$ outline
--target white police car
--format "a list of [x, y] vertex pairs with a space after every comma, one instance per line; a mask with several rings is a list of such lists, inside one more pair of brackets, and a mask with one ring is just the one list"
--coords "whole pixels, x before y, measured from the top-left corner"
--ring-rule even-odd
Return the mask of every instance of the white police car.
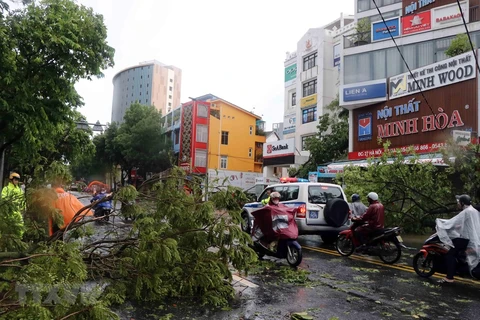
[[242, 209], [242, 230], [249, 234], [253, 225], [253, 217], [251, 213], [256, 210], [264, 206], [260, 202], [268, 197], [267, 190], [271, 189], [281, 194], [281, 202], [285, 205], [298, 208], [295, 219], [299, 230], [299, 235], [312, 234], [320, 235], [325, 243], [333, 243], [336, 239], [339, 232], [348, 228], [352, 222], [349, 219], [349, 208], [344, 191], [341, 186], [333, 184], [323, 183], [312, 183], [305, 179], [289, 178], [282, 178], [286, 183], [275, 184], [268, 186], [254, 203], [247, 203]]

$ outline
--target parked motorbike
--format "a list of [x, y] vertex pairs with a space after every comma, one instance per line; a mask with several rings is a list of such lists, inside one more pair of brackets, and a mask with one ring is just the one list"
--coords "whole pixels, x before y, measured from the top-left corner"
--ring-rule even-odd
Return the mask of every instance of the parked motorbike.
[[[302, 249], [300, 245], [297, 241], [298, 235], [298, 228], [294, 218], [296, 208], [290, 208], [281, 204], [280, 206], [267, 206], [252, 213], [255, 219], [252, 231], [252, 236], [253, 244], [251, 247], [261, 259], [266, 255], [281, 259], [286, 259], [290, 266], [295, 267], [301, 263], [302, 259]], [[276, 244], [275, 248], [272, 248], [271, 243]], [[269, 242], [265, 245], [261, 242]], [[265, 240], [270, 238], [270, 241]]]
[[[376, 231], [368, 237], [370, 238], [365, 245], [365, 249], [363, 253], [368, 255], [377, 256], [386, 264], [392, 264], [396, 262], [400, 259], [403, 245], [403, 240], [400, 235], [401, 227], [395, 227], [393, 228], [388, 228]], [[343, 256], [350, 256], [361, 244], [354, 231], [360, 226], [364, 225], [364, 221], [358, 221], [352, 220], [352, 226], [347, 230], [341, 231], [337, 239], [336, 244], [337, 251]]]
[[[440, 273], [447, 274], [446, 258], [445, 260], [446, 255], [450, 249], [450, 247], [442, 243], [436, 233], [428, 238], [418, 253], [414, 256], [413, 263], [413, 267], [415, 271], [420, 277], [427, 278], [436, 273]], [[461, 277], [473, 278], [480, 281], [480, 266], [476, 266], [471, 273], [469, 267], [466, 261], [466, 252], [460, 252], [457, 257], [457, 267], [456, 273]]]

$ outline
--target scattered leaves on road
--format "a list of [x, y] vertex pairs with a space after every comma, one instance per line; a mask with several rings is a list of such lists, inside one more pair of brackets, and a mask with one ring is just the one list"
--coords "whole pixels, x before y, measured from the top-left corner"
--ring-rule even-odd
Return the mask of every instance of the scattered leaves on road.
[[381, 272], [377, 269], [371, 268], [352, 267], [353, 270], [361, 272], [374, 273], [378, 273]]

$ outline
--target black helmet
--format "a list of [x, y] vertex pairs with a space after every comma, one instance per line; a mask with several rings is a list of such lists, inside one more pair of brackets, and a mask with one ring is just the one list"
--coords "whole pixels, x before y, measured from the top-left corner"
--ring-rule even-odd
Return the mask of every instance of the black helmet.
[[353, 194], [351, 198], [352, 202], [355, 202], [360, 200], [360, 195], [356, 194]]
[[463, 194], [464, 195], [456, 196], [457, 201], [463, 206], [464, 205], [471, 205], [471, 197], [469, 195]]

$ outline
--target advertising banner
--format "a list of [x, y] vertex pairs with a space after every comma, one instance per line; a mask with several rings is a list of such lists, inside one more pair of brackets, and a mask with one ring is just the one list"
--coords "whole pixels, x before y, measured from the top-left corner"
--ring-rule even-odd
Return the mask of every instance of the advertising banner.
[[[452, 4], [432, 9], [432, 28], [436, 29], [450, 27], [456, 25], [464, 24], [463, 23], [462, 15], [457, 3]], [[467, 2], [461, 2], [460, 5], [461, 5], [466, 24], [469, 22], [469, 13], [468, 6]]]
[[473, 54], [470, 50], [469, 52], [432, 64], [417, 69], [411, 70], [416, 79], [413, 79], [409, 72], [394, 76], [389, 79], [389, 98], [391, 99], [413, 94], [419, 92], [420, 90], [425, 91], [476, 78], [476, 74], [475, 59]]
[[344, 86], [342, 87], [342, 91], [343, 101], [346, 102], [364, 100], [382, 98], [386, 98], [387, 90], [386, 79], [380, 79], [382, 80], [377, 80], [373, 83], [359, 84]]
[[309, 172], [308, 177], [309, 182], [314, 182], [314, 183], [318, 182], [318, 172]]
[[430, 10], [426, 11], [420, 12], [418, 14], [414, 14], [402, 17], [402, 35], [407, 35], [420, 32], [431, 30], [432, 26], [431, 19], [431, 11]]
[[283, 133], [284, 135], [293, 133], [295, 132], [296, 124], [296, 115], [294, 112], [293, 114], [287, 115], [284, 118], [284, 126]]
[[333, 66], [339, 66], [340, 64], [340, 60], [341, 56], [340, 51], [340, 44], [336, 44], [333, 48], [333, 55], [334, 59], [333, 62]]
[[313, 94], [313, 95], [308, 96], [301, 99], [300, 106], [302, 108], [314, 105], [318, 104], [317, 103], [317, 94]]
[[396, 37], [400, 36], [400, 17], [396, 17], [391, 19], [385, 20], [385, 24], [382, 19], [382, 21], [373, 22], [371, 28], [372, 35], [371, 36], [372, 41], [376, 41], [388, 39], [391, 39], [391, 36]]
[[297, 67], [296, 63], [285, 68], [285, 85], [286, 87], [292, 85], [296, 79]]

